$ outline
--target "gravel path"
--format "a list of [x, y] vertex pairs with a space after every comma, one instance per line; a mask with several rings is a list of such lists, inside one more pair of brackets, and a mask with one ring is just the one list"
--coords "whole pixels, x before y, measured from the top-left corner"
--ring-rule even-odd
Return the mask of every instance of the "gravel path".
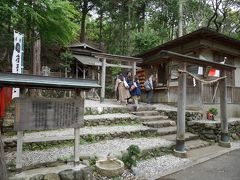
[[133, 168], [133, 170], [137, 177], [140, 177], [144, 179], [150, 179], [157, 175], [165, 173], [173, 169], [187, 164], [191, 162], [189, 159], [184, 159], [178, 158], [172, 155], [166, 155], [159, 157], [150, 159], [138, 162], [137, 166]]
[[[159, 138], [138, 138], [134, 139], [119, 139], [103, 141], [96, 143], [84, 145], [80, 145], [80, 156], [88, 157], [90, 156], [105, 157], [110, 153], [114, 156], [120, 156], [130, 145], [134, 144], [139, 146], [141, 150], [145, 150], [158, 147], [169, 147], [173, 145], [173, 142], [169, 141]], [[69, 157], [73, 155], [73, 147], [63, 147], [61, 148], [55, 148], [43, 150], [33, 151], [24, 151], [23, 154], [23, 162], [24, 166], [27, 166], [40, 163], [47, 162], [51, 162], [55, 161], [59, 158]], [[8, 162], [12, 161], [16, 159], [16, 152], [6, 153], [6, 162]]]
[[[151, 128], [141, 125], [125, 125], [123, 126], [92, 126], [88, 127], [80, 128], [80, 135], [88, 135], [93, 134], [91, 135], [106, 134], [118, 133], [127, 132], [134, 132], [148, 130], [153, 128]], [[74, 135], [74, 129], [70, 128], [72, 129], [61, 129], [49, 131], [32, 132], [24, 134], [24, 138], [29, 139], [39, 138], [52, 137], [75, 136]], [[15, 140], [18, 138], [15, 136], [11, 136], [13, 137], [3, 137], [3, 141], [6, 141]]]

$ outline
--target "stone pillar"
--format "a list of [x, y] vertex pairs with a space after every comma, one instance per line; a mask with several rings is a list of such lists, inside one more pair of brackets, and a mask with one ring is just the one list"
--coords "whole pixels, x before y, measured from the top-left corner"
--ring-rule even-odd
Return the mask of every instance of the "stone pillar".
[[[228, 129], [227, 112], [227, 79], [225, 78], [219, 81], [220, 99], [220, 111], [221, 129], [221, 138], [219, 142], [219, 145], [225, 147], [231, 147], [231, 145], [229, 139]], [[222, 70], [220, 72], [221, 77], [226, 76], [226, 71]]]
[[103, 102], [105, 97], [105, 86], [106, 72], [106, 58], [103, 58], [102, 61], [102, 65], [101, 80], [101, 84], [102, 88], [101, 86], [101, 92], [100, 101]]
[[[175, 156], [182, 157], [186, 157], [187, 155], [185, 148], [185, 116], [186, 98], [186, 73], [181, 73], [179, 74], [178, 87], [178, 103], [177, 122], [177, 128], [176, 145], [174, 151]], [[185, 62], [181, 64], [179, 68], [184, 71], [186, 71], [186, 64]]]

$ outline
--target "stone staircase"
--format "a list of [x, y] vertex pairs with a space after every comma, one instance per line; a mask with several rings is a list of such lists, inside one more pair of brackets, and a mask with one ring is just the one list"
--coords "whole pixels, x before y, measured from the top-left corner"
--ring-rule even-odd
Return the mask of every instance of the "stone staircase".
[[[175, 121], [168, 118], [165, 114], [158, 111], [153, 107], [141, 106], [137, 112], [131, 112], [131, 107], [124, 113], [122, 112], [122, 108], [115, 108], [113, 113], [109, 113], [108, 110], [101, 114], [96, 114], [94, 110], [92, 114], [84, 116], [84, 121], [85, 127], [80, 128], [80, 153], [81, 157], [89, 157], [87, 158], [102, 157], [110, 153], [114, 156], [120, 157], [130, 145], [135, 144], [139, 146], [142, 151], [158, 150], [162, 148], [172, 149], [175, 143], [177, 127]], [[41, 161], [46, 162], [54, 162], [60, 157], [72, 156], [73, 150], [73, 144], [66, 143], [65, 141], [72, 142], [74, 133], [73, 129], [63, 129], [59, 130], [25, 132], [23, 142], [28, 144], [28, 149], [23, 152], [24, 165], [27, 166], [37, 164]], [[204, 147], [209, 145], [208, 142], [200, 140], [197, 135], [190, 133], [186, 133], [186, 149], [189, 150]], [[5, 150], [8, 157], [7, 161], [8, 163], [14, 160], [16, 152], [16, 136], [12, 136], [10, 137], [4, 137], [3, 140], [5, 144]], [[41, 147], [36, 149], [32, 148], [39, 145]]]
[[[168, 118], [168, 116], [166, 116], [159, 112], [155, 110], [151, 110], [147, 111], [146, 110], [144, 111], [140, 111], [134, 112], [132, 113], [138, 117], [137, 119], [141, 119], [143, 125], [149, 127], [156, 129], [157, 129], [157, 134], [162, 138], [171, 141], [175, 143], [176, 137], [177, 128], [176, 123], [175, 121]], [[188, 150], [200, 148], [205, 147], [211, 145], [209, 142], [201, 140], [198, 135], [187, 132], [186, 132], [185, 136], [185, 140], [186, 150]]]

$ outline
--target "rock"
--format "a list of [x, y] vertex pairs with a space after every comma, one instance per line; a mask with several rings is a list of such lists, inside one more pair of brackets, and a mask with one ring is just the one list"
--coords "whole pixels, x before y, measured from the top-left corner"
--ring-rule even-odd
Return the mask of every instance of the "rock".
[[235, 133], [234, 133], [231, 135], [234, 140], [235, 140], [239, 139], [238, 135]]
[[47, 174], [44, 176], [44, 180], [60, 180], [60, 178], [58, 174], [52, 173], [48, 173], [50, 174]]
[[89, 166], [89, 161], [87, 160], [83, 160], [82, 163], [84, 165]]
[[86, 180], [84, 179], [83, 178], [83, 171], [81, 170], [77, 171], [74, 171], [74, 180]]
[[216, 139], [217, 137], [213, 134], [205, 134], [204, 136], [208, 139]]
[[44, 180], [44, 175], [42, 174], [38, 174], [40, 175], [36, 175], [30, 178], [30, 180]]
[[87, 167], [82, 169], [83, 175], [83, 179], [86, 180], [93, 180], [93, 171], [91, 167]]
[[59, 173], [58, 175], [59, 175], [61, 180], [74, 180], [74, 171], [72, 169], [68, 169], [60, 172]]
[[176, 122], [175, 121], [171, 121], [170, 124], [172, 126], [176, 126]]

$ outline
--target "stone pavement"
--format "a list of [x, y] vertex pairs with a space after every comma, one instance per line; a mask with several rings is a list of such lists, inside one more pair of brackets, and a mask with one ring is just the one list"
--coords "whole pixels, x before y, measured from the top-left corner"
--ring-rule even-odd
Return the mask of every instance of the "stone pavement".
[[[226, 167], [226, 170], [231, 172], [234, 171], [233, 174], [236, 173], [234, 174], [240, 173], [239, 169], [240, 163], [239, 159], [240, 151], [240, 141], [236, 141], [231, 143], [232, 147], [231, 148], [227, 148], [221, 147], [217, 145], [210, 146], [198, 149], [190, 150], [188, 153], [188, 158], [190, 161], [183, 166], [172, 169], [170, 169], [166, 171], [150, 178], [148, 179], [171, 180], [200, 180], [204, 179], [209, 180], [239, 180], [239, 174], [238, 174], [237, 179], [230, 176], [228, 176], [234, 179], [227, 178], [229, 177], [227, 176], [222, 176], [225, 178], [218, 178], [217, 172], [218, 168], [222, 168], [223, 171], [225, 167]], [[237, 151], [238, 157], [234, 155], [228, 161], [227, 157], [229, 156], [227, 155], [232, 153], [235, 154], [235, 151]], [[206, 162], [206, 166], [203, 165], [202, 170], [201, 169], [202, 164], [205, 164]], [[230, 168], [226, 166], [229, 166], [235, 166], [232, 168]], [[223, 161], [219, 160], [219, 161], [215, 159], [223, 159]], [[234, 163], [234, 158], [239, 160], [235, 161]], [[212, 175], [216, 174], [216, 177], [212, 176]], [[211, 163], [211, 166], [207, 165]], [[225, 162], [226, 159], [226, 164]]]
[[239, 169], [240, 163], [240, 149], [230, 152], [218, 157], [205, 162], [185, 169], [184, 170], [174, 174], [172, 174], [163, 178], [160, 178], [160, 180], [204, 180], [202, 179], [209, 180], [239, 180], [240, 178], [240, 167]]

